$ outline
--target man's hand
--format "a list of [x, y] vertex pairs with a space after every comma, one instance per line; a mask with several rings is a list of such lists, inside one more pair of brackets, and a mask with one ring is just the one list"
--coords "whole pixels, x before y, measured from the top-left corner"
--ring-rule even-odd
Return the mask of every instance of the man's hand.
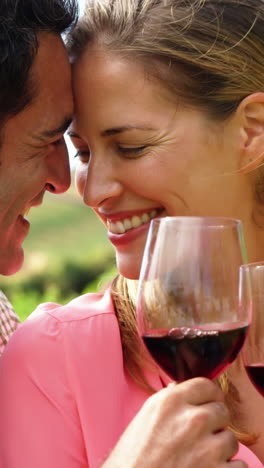
[[226, 429], [229, 423], [229, 413], [223, 401], [223, 396], [221, 391], [213, 382], [203, 378], [195, 378], [180, 384], [170, 384], [147, 400], [140, 411], [127, 428], [109, 457], [101, 468], [246, 468], [246, 464], [240, 460], [230, 461], [237, 451], [238, 443], [233, 433]]

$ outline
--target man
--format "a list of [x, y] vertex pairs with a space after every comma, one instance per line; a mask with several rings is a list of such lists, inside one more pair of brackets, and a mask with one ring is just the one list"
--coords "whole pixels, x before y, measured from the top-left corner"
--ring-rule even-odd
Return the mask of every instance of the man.
[[[0, 9], [0, 167], [0, 275], [10, 275], [16, 273], [22, 266], [24, 257], [22, 244], [31, 227], [25, 216], [31, 207], [40, 205], [46, 190], [55, 193], [61, 193], [68, 189], [70, 182], [70, 174], [68, 156], [63, 135], [71, 119], [73, 108], [71, 92], [70, 67], [61, 34], [74, 23], [76, 16], [76, 6], [73, 0], [1, 0]], [[0, 296], [0, 353], [18, 324], [18, 319], [4, 295]]]
[[19, 323], [19, 319], [15, 313], [13, 308], [1, 290], [0, 292], [0, 357], [3, 352], [6, 345], [9, 339], [12, 334], [16, 329]]
[[1, 126], [0, 169], [0, 274], [9, 275], [18, 271], [23, 263], [23, 254], [22, 243], [29, 231], [29, 223], [24, 216], [31, 207], [40, 205], [46, 190], [55, 193], [61, 193], [68, 189], [70, 182], [70, 174], [68, 156], [63, 136], [71, 120], [73, 109], [71, 90], [70, 67], [66, 51], [60, 34], [73, 23], [75, 10], [72, 1], [54, 0], [29, 1], [1, 0], [0, 13], [0, 59], [1, 63], [0, 84], [0, 122]]

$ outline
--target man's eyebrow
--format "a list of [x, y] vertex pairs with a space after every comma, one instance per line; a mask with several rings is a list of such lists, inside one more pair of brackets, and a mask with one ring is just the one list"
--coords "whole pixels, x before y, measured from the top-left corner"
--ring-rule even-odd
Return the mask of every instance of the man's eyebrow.
[[[130, 126], [114, 127], [103, 131], [99, 134], [103, 137], [105, 136], [109, 136], [113, 135], [132, 130], [137, 130], [150, 131], [155, 129], [149, 127], [143, 126], [132, 126], [128, 125]], [[69, 130], [68, 134], [70, 137], [77, 138], [81, 138], [76, 132]]]
[[66, 117], [60, 125], [59, 125], [55, 128], [48, 130], [43, 131], [40, 136], [37, 137], [41, 140], [44, 140], [55, 137], [56, 136], [65, 132], [68, 128], [72, 121], [72, 117]]

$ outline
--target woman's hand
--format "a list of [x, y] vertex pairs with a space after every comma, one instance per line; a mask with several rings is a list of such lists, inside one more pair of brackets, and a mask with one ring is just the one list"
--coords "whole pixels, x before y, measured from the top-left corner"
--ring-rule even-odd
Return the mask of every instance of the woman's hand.
[[195, 378], [180, 384], [171, 383], [167, 387], [149, 398], [123, 434], [116, 446], [102, 468], [221, 468], [246, 468], [246, 462], [230, 460], [237, 453], [238, 443], [234, 435], [226, 428], [229, 423], [229, 413], [223, 401], [222, 391], [212, 381], [202, 378]]

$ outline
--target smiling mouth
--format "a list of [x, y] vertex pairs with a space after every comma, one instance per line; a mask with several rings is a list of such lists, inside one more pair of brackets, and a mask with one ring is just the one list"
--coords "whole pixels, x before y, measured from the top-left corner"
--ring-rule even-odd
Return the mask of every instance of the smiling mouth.
[[140, 215], [133, 215], [135, 216], [125, 218], [125, 219], [114, 222], [107, 220], [107, 226], [109, 231], [114, 234], [123, 234], [132, 229], [137, 228], [144, 224], [146, 224], [150, 221], [157, 216], [160, 211], [155, 209], [150, 212], [147, 212]]
[[24, 207], [20, 214], [23, 218], [26, 218], [29, 213], [31, 209], [31, 208], [40, 206], [41, 205], [43, 200], [44, 192], [40, 192], [39, 194], [30, 201], [28, 202], [27, 206]]

